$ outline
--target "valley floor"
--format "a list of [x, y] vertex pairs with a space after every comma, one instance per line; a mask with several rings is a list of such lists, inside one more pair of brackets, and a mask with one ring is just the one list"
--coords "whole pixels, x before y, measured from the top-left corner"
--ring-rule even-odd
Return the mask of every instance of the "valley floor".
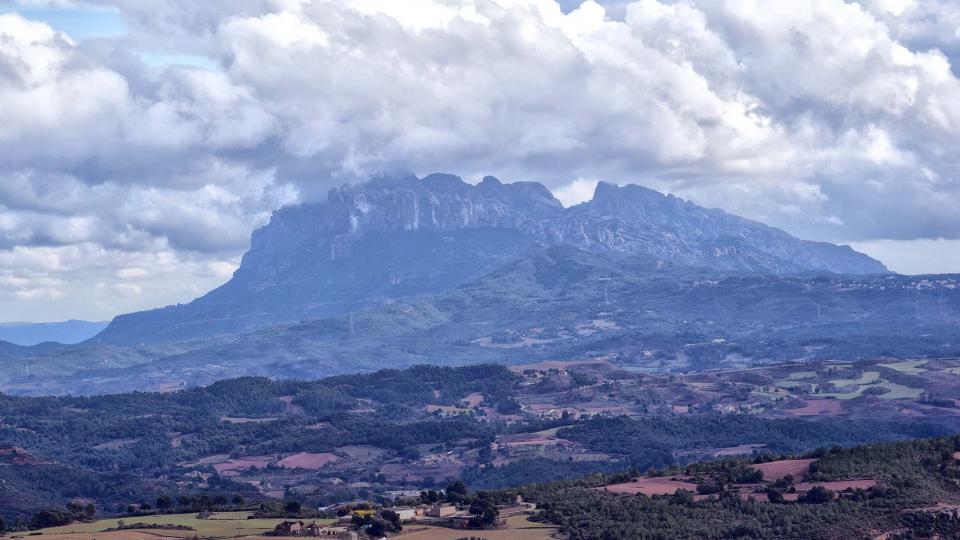
[[[144, 523], [147, 527], [115, 531], [107, 530], [118, 526], [117, 519], [106, 519], [88, 523], [82, 523], [8, 535], [0, 538], [11, 539], [35, 538], [39, 540], [177, 540], [198, 537], [213, 539], [234, 539], [239, 540], [260, 539], [283, 540], [288, 537], [275, 536], [263, 537], [264, 533], [271, 531], [284, 519], [248, 519], [249, 512], [226, 512], [214, 514], [210, 519], [199, 519], [196, 513], [126, 518], [128, 524]], [[525, 514], [507, 517], [505, 526], [501, 529], [480, 531], [466, 531], [413, 523], [404, 526], [403, 531], [390, 537], [400, 540], [456, 540], [472, 535], [481, 536], [486, 540], [552, 540], [558, 529], [554, 526], [529, 521]], [[174, 530], [148, 527], [153, 524], [160, 525], [180, 525], [190, 527], [192, 530]], [[333, 521], [318, 519], [316, 523], [329, 523]], [[301, 540], [305, 537], [289, 537]]]

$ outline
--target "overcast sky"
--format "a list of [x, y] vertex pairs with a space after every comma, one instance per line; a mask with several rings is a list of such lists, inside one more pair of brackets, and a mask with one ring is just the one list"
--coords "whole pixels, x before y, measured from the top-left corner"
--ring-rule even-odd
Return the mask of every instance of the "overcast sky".
[[960, 3], [952, 0], [803, 0], [578, 1], [574, 0], [26, 0], [0, 3], [0, 320], [108, 319], [118, 313], [188, 300], [227, 280], [247, 245], [250, 232], [280, 206], [320, 197], [331, 187], [381, 170], [448, 171], [475, 182], [484, 175], [544, 181], [567, 205], [589, 198], [596, 181], [635, 182], [784, 228], [798, 237], [853, 244], [903, 273], [960, 271]]

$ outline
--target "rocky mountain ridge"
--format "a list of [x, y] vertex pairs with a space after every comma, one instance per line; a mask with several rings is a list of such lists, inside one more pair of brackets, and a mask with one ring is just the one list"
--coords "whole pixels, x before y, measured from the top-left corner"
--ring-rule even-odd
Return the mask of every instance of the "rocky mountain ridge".
[[286, 208], [278, 212], [271, 224], [254, 233], [249, 259], [258, 253], [271, 254], [315, 238], [335, 238], [330, 257], [347, 255], [351, 239], [370, 231], [448, 231], [486, 227], [515, 229], [545, 245], [568, 244], [588, 251], [657, 256], [665, 260], [694, 266], [766, 273], [788, 273], [810, 271], [857, 274], [887, 272], [883, 264], [846, 246], [796, 239], [784, 231], [714, 209], [710, 209], [633, 184], [622, 187], [600, 181], [592, 200], [566, 209], [543, 185], [533, 182], [502, 183], [490, 175], [474, 187], [449, 174], [432, 174], [419, 181], [415, 176], [393, 180], [382, 179], [360, 186], [345, 186], [331, 191], [326, 203]]
[[450, 174], [432, 174], [420, 179], [412, 175], [376, 179], [361, 185], [347, 185], [330, 191], [326, 201], [283, 208], [275, 213], [269, 224], [253, 233], [250, 248], [230, 282], [188, 304], [117, 317], [95, 342], [125, 345], [171, 341], [249, 330], [277, 323], [339, 315], [393, 299], [447, 291], [524, 254], [533, 247], [567, 245], [593, 253], [656, 258], [665, 263], [723, 271], [780, 274], [812, 271], [851, 274], [886, 273], [883, 264], [846, 246], [795, 239], [784, 231], [635, 185], [622, 187], [600, 182], [592, 200], [566, 209], [543, 185], [533, 182], [502, 183], [492, 176], [473, 186]]

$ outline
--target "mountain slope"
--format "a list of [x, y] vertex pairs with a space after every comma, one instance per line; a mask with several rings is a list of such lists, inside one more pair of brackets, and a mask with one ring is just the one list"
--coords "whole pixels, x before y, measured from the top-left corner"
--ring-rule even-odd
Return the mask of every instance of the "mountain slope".
[[677, 263], [727, 270], [780, 274], [808, 271], [826, 271], [835, 273], [860, 274], [886, 272], [886, 268], [879, 262], [846, 246], [796, 239], [784, 231], [713, 209], [707, 209], [686, 201], [635, 185], [620, 187], [600, 181], [591, 201], [571, 208], [557, 224], [557, 233], [562, 240], [587, 250], [650, 255]]
[[432, 174], [421, 180], [413, 176], [376, 180], [360, 186], [345, 186], [331, 191], [325, 202], [285, 208], [275, 213], [269, 224], [253, 233], [250, 249], [230, 282], [188, 304], [117, 317], [95, 342], [125, 345], [166, 342], [249, 330], [277, 323], [340, 315], [393, 299], [447, 291], [516, 258], [533, 246], [570, 245], [590, 252], [653, 258], [672, 263], [732, 271], [775, 273], [818, 271], [860, 274], [886, 272], [882, 264], [845, 246], [797, 240], [783, 231], [636, 186], [621, 188], [601, 182], [592, 201], [565, 210], [544, 186], [530, 182], [504, 184], [491, 176], [473, 186], [452, 175]]
[[31, 395], [68, 392], [105, 393], [203, 384], [230, 377], [252, 375], [301, 379], [425, 363], [447, 365], [492, 362], [512, 364], [543, 360], [605, 357], [630, 368], [654, 371], [698, 371], [817, 359], [847, 360], [883, 356], [907, 357], [956, 355], [960, 350], [960, 281], [957, 276], [915, 277], [891, 275], [811, 277], [744, 274], [676, 266], [647, 257], [590, 253], [567, 246], [535, 249], [487, 274], [444, 293], [392, 301], [340, 316], [281, 324], [247, 332], [137, 348], [88, 346], [32, 358], [29, 378], [23, 361], [0, 366], [0, 390]]

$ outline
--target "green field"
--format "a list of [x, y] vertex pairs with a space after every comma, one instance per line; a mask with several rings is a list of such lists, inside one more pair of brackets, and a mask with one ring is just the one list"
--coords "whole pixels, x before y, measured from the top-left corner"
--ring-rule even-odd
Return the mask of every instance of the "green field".
[[911, 361], [906, 361], [884, 364], [878, 364], [879, 366], [891, 369], [908, 374], [918, 374], [929, 370], [919, 368], [928, 362], [928, 360], [909, 360]]
[[[868, 389], [874, 387], [885, 387], [891, 391], [877, 396], [884, 399], [915, 399], [922, 394], [923, 390], [891, 382], [881, 378], [879, 372], [870, 371], [864, 373], [857, 379], [838, 379], [829, 381], [838, 387], [857, 386], [856, 391], [841, 393], [827, 393], [819, 394], [823, 397], [847, 400], [859, 397]], [[908, 366], [900, 366], [899, 371], [918, 368], [913, 362], [905, 362], [901, 364], [912, 364]], [[884, 365], [888, 368], [894, 364]]]
[[797, 372], [792, 372], [787, 378], [787, 380], [796, 381], [804, 379], [816, 378], [817, 374], [815, 371], [799, 371]]
[[[247, 519], [248, 512], [217, 513], [210, 519], [198, 519], [196, 514], [181, 514], [157, 516], [131, 517], [123, 520], [126, 524], [141, 523], [163, 525], [182, 525], [193, 527], [196, 531], [148, 529], [135, 529], [120, 531], [100, 532], [118, 526], [117, 519], [106, 519], [91, 523], [83, 523], [45, 529], [29, 533], [18, 533], [9, 538], [47, 537], [51, 540], [130, 540], [203, 537], [221, 539], [242, 539], [255, 538], [272, 529], [283, 519]], [[482, 538], [493, 540], [550, 540], [556, 531], [554, 526], [528, 521], [526, 514], [507, 517], [507, 528], [483, 532]], [[404, 530], [397, 538], [413, 540], [452, 540], [464, 538], [464, 531], [413, 523], [405, 525]], [[330, 523], [334, 520], [315, 520], [319, 523]]]
[[784, 399], [790, 395], [788, 394], [779, 394], [757, 390], [756, 390], [750, 393], [753, 396], [766, 399], [773, 401]]
[[869, 371], [863, 373], [858, 379], [841, 379], [831, 380], [830, 382], [838, 387], [854, 385], [866, 385], [878, 381], [880, 378], [880, 373], [875, 371]]
[[861, 396], [863, 391], [868, 387], [864, 386], [859, 386], [856, 391], [845, 393], [822, 393], [817, 397], [828, 398], [832, 398], [840, 400], [848, 400], [856, 398]]
[[[864, 391], [874, 385], [872, 384], [858, 384], [859, 379], [855, 380], [849, 380], [839, 379], [831, 382], [839, 387], [848, 386], [856, 386], [856, 390], [849, 392], [835, 392], [831, 393], [825, 392], [819, 394], [819, 397], [828, 398], [832, 398], [842, 400], [854, 399], [860, 397]], [[871, 382], [876, 383], [876, 378]], [[884, 382], [881, 378], [878, 382]]]
[[816, 389], [818, 385], [814, 383], [809, 383], [797, 380], [781, 380], [775, 382], [773, 386], [786, 390], [792, 390], [798, 388], [804, 387], [808, 387], [812, 392]]
[[[116, 527], [121, 519], [127, 524], [142, 523], [160, 525], [181, 525], [192, 527], [196, 532], [190, 531], [188, 536], [202, 536], [220, 538], [226, 538], [261, 534], [274, 529], [284, 519], [248, 519], [250, 512], [225, 512], [214, 514], [210, 519], [199, 519], [196, 514], [177, 514], [109, 519], [88, 523], [78, 523], [45, 529], [38, 531], [44, 535], [60, 535], [72, 533], [93, 533]], [[315, 520], [319, 523], [330, 523], [334, 520]], [[189, 531], [170, 531], [172, 533], [185, 533]]]
[[884, 382], [878, 386], [889, 388], [891, 392], [879, 395], [878, 397], [885, 399], [914, 399], [918, 397], [923, 393], [923, 389], [918, 389], [890, 382]]
[[571, 427], [569, 426], [560, 426], [558, 427], [552, 428], [536, 432], [534, 434], [547, 437], [555, 437], [560, 429], [562, 429], [565, 427]]

